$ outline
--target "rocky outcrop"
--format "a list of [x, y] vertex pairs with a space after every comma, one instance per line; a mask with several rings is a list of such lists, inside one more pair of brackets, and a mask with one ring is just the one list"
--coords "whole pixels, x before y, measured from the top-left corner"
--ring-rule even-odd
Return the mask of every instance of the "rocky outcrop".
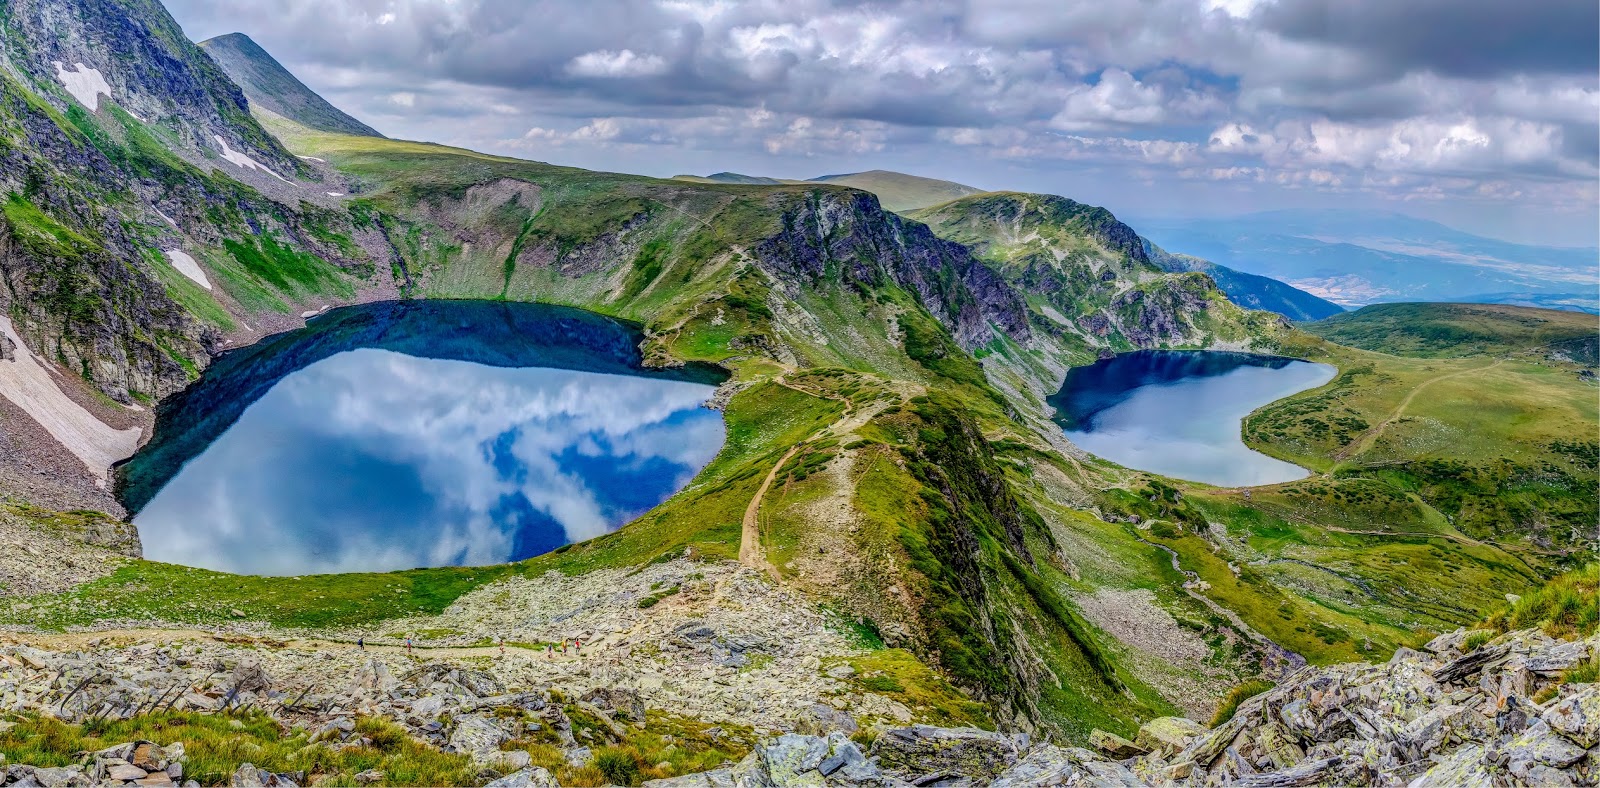
[[[7, 10], [7, 25], [15, 34], [6, 37], [8, 60], [38, 85], [55, 85], [56, 104], [64, 111], [74, 102], [96, 111], [103, 102], [113, 102], [146, 123], [160, 123], [174, 131], [181, 148], [209, 158], [223, 158], [230, 149], [287, 178], [299, 171], [299, 161], [251, 117], [244, 94], [212, 59], [188, 39], [166, 10], [154, 0], [12, 0]], [[63, 87], [75, 79], [89, 87]]]
[[892, 282], [915, 294], [923, 306], [947, 327], [963, 347], [970, 350], [993, 340], [995, 327], [1021, 342], [1031, 336], [1023, 298], [992, 270], [977, 260], [966, 247], [937, 238], [926, 225], [902, 219], [882, 209], [874, 195], [854, 190], [820, 189], [799, 194], [781, 191], [772, 198], [781, 214], [781, 230], [757, 244], [752, 253], [765, 268], [787, 278], [799, 277], [816, 283], [832, 277], [848, 286], [870, 288]]
[[28, 787], [37, 786], [59, 786], [63, 788], [76, 788], [80, 786], [118, 786], [129, 785], [158, 786], [199, 785], [192, 781], [182, 784], [186, 759], [185, 746], [179, 741], [163, 747], [149, 741], [133, 741], [86, 754], [82, 763], [65, 767], [43, 768], [20, 764], [0, 769], [0, 785]]
[[[1147, 722], [1132, 740], [1098, 731], [1092, 739], [1099, 752], [1033, 740], [1025, 734], [920, 725], [773, 735], [761, 740], [742, 759], [707, 772], [651, 782], [654, 786], [935, 785], [1051, 786], [1235, 785], [1510, 786], [1593, 785], [1600, 774], [1600, 685], [1560, 683], [1563, 672], [1600, 657], [1600, 637], [1562, 642], [1530, 630], [1509, 633], [1467, 652], [1464, 631], [1439, 637], [1420, 652], [1402, 648], [1388, 663], [1304, 668], [1268, 692], [1242, 702], [1232, 718], [1210, 731], [1186, 719], [1162, 718]], [[309, 696], [274, 688], [276, 681], [250, 667], [237, 668], [214, 690], [177, 695], [176, 707], [207, 711], [252, 704], [304, 726], [319, 747], [358, 744], [350, 710], [375, 713], [405, 725], [415, 737], [448, 751], [472, 755], [498, 787], [552, 785], [550, 773], [529, 763], [527, 752], [500, 750], [517, 733], [506, 727], [519, 718], [556, 732], [570, 762], [581, 763], [643, 708], [636, 693], [599, 687], [574, 700], [564, 693], [506, 683], [484, 671], [442, 661], [396, 678], [377, 660]], [[56, 771], [11, 764], [0, 779], [2, 785], [164, 784], [182, 778], [183, 746], [133, 742], [82, 756], [77, 765]], [[116, 667], [116, 660], [17, 648], [0, 652], [0, 680], [21, 670], [58, 679], [75, 659]], [[240, 763], [232, 785], [303, 785], [307, 775], [275, 774]], [[146, 670], [111, 682], [125, 693], [143, 679], [172, 699], [171, 676]], [[173, 668], [211, 659], [192, 649], [162, 648], [155, 655]], [[0, 682], [0, 705], [25, 710], [28, 689]], [[95, 695], [101, 714], [137, 707], [100, 692]], [[571, 708], [591, 719], [582, 732], [567, 717]], [[59, 701], [42, 713], [65, 714], [73, 707]], [[382, 782], [375, 773], [357, 782]]]

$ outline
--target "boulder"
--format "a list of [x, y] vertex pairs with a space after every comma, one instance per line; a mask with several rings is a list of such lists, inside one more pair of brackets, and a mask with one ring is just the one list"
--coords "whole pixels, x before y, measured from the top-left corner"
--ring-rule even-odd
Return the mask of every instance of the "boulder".
[[229, 784], [232, 788], [298, 788], [297, 783], [286, 775], [272, 773], [256, 767], [252, 763], [247, 762], [240, 765], [231, 777]]
[[794, 726], [796, 732], [816, 736], [825, 736], [833, 732], [839, 731], [849, 735], [859, 730], [856, 721], [848, 713], [820, 703], [805, 707], [798, 714]]
[[1016, 742], [1003, 735], [974, 728], [939, 728], [923, 725], [890, 729], [881, 734], [871, 746], [871, 755], [877, 759], [883, 772], [899, 779], [919, 783], [936, 779], [941, 775], [951, 778], [965, 778], [982, 781], [993, 779], [1017, 761], [1020, 755]]
[[1118, 760], [1130, 758], [1147, 753], [1149, 750], [1138, 745], [1118, 735], [1095, 728], [1090, 734], [1089, 743], [1096, 750]]
[[558, 784], [551, 774], [545, 769], [541, 767], [529, 766], [513, 773], [487, 783], [486, 788], [555, 788]]
[[630, 689], [612, 688], [596, 688], [583, 695], [581, 700], [641, 726], [646, 722], [646, 708], [642, 699], [638, 692]]
[[1130, 788], [1145, 785], [1133, 772], [1120, 764], [1105, 762], [1089, 751], [1077, 748], [1062, 748], [1047, 744], [1043, 744], [1030, 751], [1027, 755], [994, 779], [989, 788], [1030, 788], [1034, 786], [1083, 785], [1106, 786], [1126, 786]]
[[454, 752], [471, 756], [477, 763], [490, 764], [501, 756], [500, 745], [509, 739], [508, 733], [496, 722], [482, 715], [466, 715], [457, 720], [456, 725], [447, 742]]
[[258, 662], [241, 662], [236, 666], [232, 676], [234, 686], [242, 692], [265, 693], [272, 685], [271, 678]]
[[1184, 749], [1197, 738], [1207, 732], [1207, 728], [1192, 720], [1181, 717], [1162, 717], [1153, 719], [1141, 726], [1136, 735], [1134, 745], [1148, 752], [1176, 753]]
[[114, 781], [126, 781], [141, 780], [150, 775], [146, 770], [129, 764], [110, 766], [106, 771], [107, 778]]
[[1576, 691], [1555, 703], [1544, 712], [1541, 718], [1552, 730], [1587, 750], [1600, 744], [1600, 685], [1592, 684], [1576, 685]]

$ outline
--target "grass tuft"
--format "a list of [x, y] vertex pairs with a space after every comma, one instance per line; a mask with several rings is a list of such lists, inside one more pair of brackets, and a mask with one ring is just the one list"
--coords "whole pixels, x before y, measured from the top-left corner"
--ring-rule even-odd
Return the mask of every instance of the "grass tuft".
[[1276, 685], [1272, 682], [1258, 679], [1245, 682], [1234, 687], [1230, 691], [1223, 699], [1209, 724], [1213, 728], [1222, 725], [1232, 719], [1239, 705], [1250, 698], [1272, 690]]

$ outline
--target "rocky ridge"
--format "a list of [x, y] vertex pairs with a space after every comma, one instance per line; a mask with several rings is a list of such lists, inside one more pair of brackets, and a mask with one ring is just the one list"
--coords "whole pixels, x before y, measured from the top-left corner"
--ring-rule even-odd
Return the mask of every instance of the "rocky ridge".
[[[363, 746], [354, 719], [384, 717], [434, 747], [471, 756], [492, 786], [547, 785], [554, 779], [514, 745], [532, 729], [562, 748], [569, 763], [583, 763], [631, 727], [658, 713], [720, 726], [730, 751], [749, 754], [713, 770], [654, 782], [668, 786], [988, 784], [997, 785], [1592, 785], [1600, 771], [1600, 686], [1562, 683], [1568, 671], [1600, 658], [1600, 636], [1565, 642], [1529, 629], [1496, 636], [1462, 630], [1436, 638], [1419, 651], [1401, 648], [1387, 663], [1302, 668], [1268, 691], [1241, 702], [1231, 718], [1212, 730], [1181, 717], [1150, 720], [1131, 739], [1096, 731], [1090, 750], [1035, 740], [1026, 734], [918, 724], [926, 714], [864, 688], [849, 660], [861, 652], [789, 591], [738, 565], [695, 563], [680, 559], [639, 570], [502, 581], [466, 596], [442, 616], [384, 625], [387, 631], [329, 633], [341, 639], [365, 635], [366, 650], [344, 640], [279, 640], [272, 634], [177, 632], [111, 632], [26, 637], [28, 644], [0, 646], [0, 713], [57, 717], [67, 722], [135, 717], [158, 709], [206, 713], [261, 712], [329, 747]], [[182, 748], [135, 742], [85, 755], [77, 768], [47, 770], [14, 763], [3, 772], [6, 786], [120, 784], [123, 776], [159, 785], [182, 776]], [[233, 785], [304, 785], [307, 775], [278, 775], [240, 764]], [[540, 641], [581, 637], [583, 650], [545, 650]], [[408, 651], [397, 637], [412, 631], [429, 647]], [[573, 714], [607, 721], [600, 727], [573, 724]]]

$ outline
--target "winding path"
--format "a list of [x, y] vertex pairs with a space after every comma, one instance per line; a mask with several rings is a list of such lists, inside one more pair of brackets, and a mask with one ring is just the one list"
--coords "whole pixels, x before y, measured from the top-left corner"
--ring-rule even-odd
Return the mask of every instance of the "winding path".
[[778, 576], [777, 570], [767, 561], [760, 541], [759, 524], [759, 511], [765, 495], [781, 469], [804, 444], [797, 444], [790, 448], [769, 472], [748, 505], [743, 517], [739, 561], [746, 566], [767, 573], [776, 580]]
[[1366, 431], [1358, 439], [1336, 454], [1334, 458], [1337, 463], [1360, 456], [1369, 450], [1375, 443], [1378, 437], [1394, 422], [1400, 418], [1417, 395], [1429, 386], [1440, 381], [1476, 372], [1484, 372], [1503, 364], [1506, 359], [1498, 359], [1491, 364], [1436, 376], [1417, 385], [1382, 422]]
[[1198, 573], [1182, 567], [1179, 554], [1172, 548], [1146, 539], [1135, 534], [1133, 538], [1144, 544], [1166, 552], [1170, 559], [1172, 568], [1187, 579], [1180, 589], [1214, 613], [1227, 619], [1238, 634], [1254, 643], [1263, 650], [1263, 673], [1275, 680], [1285, 677], [1307, 664], [1305, 658], [1299, 654], [1282, 646], [1249, 625], [1235, 612], [1195, 590], [1193, 586], [1202, 581]]

